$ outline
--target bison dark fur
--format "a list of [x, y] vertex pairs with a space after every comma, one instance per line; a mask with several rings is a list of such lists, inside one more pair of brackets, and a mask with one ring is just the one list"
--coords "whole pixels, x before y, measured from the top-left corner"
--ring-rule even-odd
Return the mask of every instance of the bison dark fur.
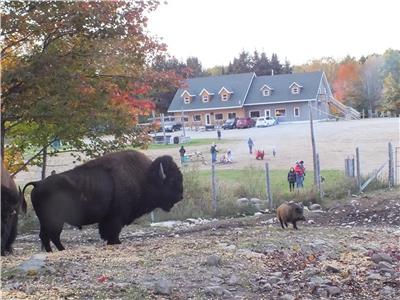
[[178, 202], [182, 199], [183, 193], [182, 174], [171, 156], [163, 156], [152, 161], [141, 152], [133, 151], [124, 151], [109, 154], [97, 159], [88, 162], [71, 170], [50, 176], [41, 181], [28, 183], [24, 189], [29, 185], [35, 186], [31, 193], [32, 204], [40, 222], [40, 238], [46, 251], [51, 251], [50, 240], [54, 243], [58, 250], [64, 250], [60, 240], [60, 236], [64, 223], [79, 227], [90, 224], [98, 223], [100, 236], [110, 244], [120, 244], [119, 235], [123, 226], [131, 224], [135, 219], [157, 208], [169, 211]]
[[305, 221], [303, 205], [301, 204], [296, 203], [292, 202], [285, 202], [278, 207], [277, 212], [277, 217], [280, 223], [282, 228], [285, 229], [284, 225], [288, 227], [287, 223], [291, 223], [293, 224], [293, 228], [297, 230], [298, 228], [296, 222], [301, 220]]
[[8, 253], [12, 253], [12, 245], [15, 240], [17, 235], [18, 219], [18, 215], [21, 209], [26, 213], [26, 203], [23, 199], [14, 182], [7, 170], [6, 170], [2, 164], [1, 185], [1, 255], [4, 256]]

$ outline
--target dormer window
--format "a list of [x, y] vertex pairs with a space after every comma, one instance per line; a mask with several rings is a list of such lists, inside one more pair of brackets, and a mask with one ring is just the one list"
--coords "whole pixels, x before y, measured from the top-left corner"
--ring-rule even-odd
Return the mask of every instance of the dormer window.
[[222, 87], [219, 92], [218, 94], [221, 96], [221, 100], [224, 101], [228, 101], [231, 96], [234, 93], [231, 90], [225, 87]]
[[183, 97], [183, 100], [185, 104], [190, 104], [192, 100], [193, 96], [194, 97], [196, 96], [191, 94], [186, 90], [181, 94], [181, 97]]
[[260, 92], [261, 91], [263, 96], [270, 96], [273, 90], [274, 89], [269, 86], [265, 84], [260, 88]]
[[204, 89], [199, 93], [199, 97], [200, 95], [203, 102], [209, 102], [211, 98], [212, 94], [213, 95], [215, 94], [208, 91], [205, 89]]
[[304, 87], [299, 84], [295, 82], [294, 82], [288, 87], [291, 89], [291, 93], [294, 94], [300, 94], [301, 88]]

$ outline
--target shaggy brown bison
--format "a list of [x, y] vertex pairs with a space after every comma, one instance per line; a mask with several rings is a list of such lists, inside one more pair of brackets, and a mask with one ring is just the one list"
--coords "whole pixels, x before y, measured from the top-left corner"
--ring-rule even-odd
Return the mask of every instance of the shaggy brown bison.
[[30, 185], [34, 186], [31, 194], [32, 204], [40, 222], [40, 238], [46, 251], [51, 251], [50, 240], [54, 243], [58, 250], [65, 250], [60, 241], [60, 236], [64, 223], [79, 227], [90, 224], [98, 223], [100, 236], [110, 244], [120, 244], [119, 235], [123, 226], [131, 224], [135, 219], [158, 208], [168, 211], [183, 198], [183, 185], [182, 174], [170, 156], [162, 156], [152, 161], [142, 153], [135, 151], [121, 151], [123, 152], [112, 153], [86, 163], [71, 170], [50, 176], [41, 181], [28, 183], [23, 190]]
[[292, 202], [284, 202], [284, 203], [280, 205], [277, 209], [277, 217], [280, 222], [282, 228], [285, 229], [284, 224], [287, 228], [288, 226], [288, 222], [293, 224], [293, 228], [297, 230], [298, 228], [296, 222], [301, 220], [305, 221], [303, 205], [298, 203]]
[[26, 213], [26, 203], [21, 196], [20, 191], [18, 191], [16, 184], [2, 163], [1, 184], [1, 254], [3, 257], [7, 253], [12, 253], [12, 245], [15, 240], [17, 235], [18, 215], [21, 209]]

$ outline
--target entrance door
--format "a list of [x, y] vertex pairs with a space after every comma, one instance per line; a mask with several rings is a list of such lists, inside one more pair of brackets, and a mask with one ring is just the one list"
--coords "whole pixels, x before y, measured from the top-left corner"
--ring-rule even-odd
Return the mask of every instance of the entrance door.
[[206, 126], [211, 125], [211, 119], [210, 114], [206, 114], [205, 117], [205, 122], [206, 124], [205, 123]]

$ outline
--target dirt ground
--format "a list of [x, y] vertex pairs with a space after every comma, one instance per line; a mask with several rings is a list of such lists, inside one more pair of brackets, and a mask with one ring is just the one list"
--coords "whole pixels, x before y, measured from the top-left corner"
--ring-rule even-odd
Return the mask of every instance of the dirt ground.
[[61, 238], [67, 251], [46, 254], [45, 265], [37, 271], [25, 273], [15, 268], [40, 250], [37, 232], [19, 236], [15, 244], [15, 254], [2, 259], [2, 299], [287, 299], [400, 299], [400, 195], [399, 190], [377, 192], [335, 203], [321, 211], [306, 212], [307, 221], [299, 224], [300, 230], [282, 229], [271, 214], [223, 220], [212, 220], [196, 225], [193, 219], [169, 228], [161, 227], [132, 225], [123, 229], [121, 245], [107, 246], [100, 240], [95, 227], [87, 227], [82, 230], [65, 229]]
[[[320, 156], [321, 169], [331, 169], [344, 170], [344, 160], [348, 155], [355, 156], [355, 147], [360, 147], [361, 173], [368, 174], [380, 166], [387, 158], [388, 141], [400, 147], [400, 118], [382, 118], [380, 119], [367, 119], [355, 121], [315, 122], [315, 134], [317, 145], [317, 150]], [[262, 167], [265, 162], [255, 160], [254, 156], [248, 153], [247, 141], [250, 136], [255, 144], [254, 149], [264, 149], [266, 153], [266, 159], [270, 164], [270, 169], [286, 169], [297, 160], [304, 160], [306, 168], [312, 169], [312, 155], [309, 123], [289, 123], [266, 128], [256, 128], [236, 130], [222, 130], [222, 139], [229, 140], [219, 146], [220, 154], [229, 149], [233, 151], [234, 164], [228, 165], [218, 165], [219, 168], [232, 168], [241, 169], [248, 166]], [[54, 169], [59, 173], [74, 166], [70, 154], [64, 154], [57, 157], [50, 158], [48, 167], [49, 172]], [[32, 180], [40, 179], [40, 169], [32, 167], [29, 172], [22, 172], [17, 175], [17, 182], [22, 184]], [[179, 162], [178, 146], [174, 148], [143, 151], [153, 158], [165, 154], [170, 154]], [[205, 138], [216, 138], [216, 131], [185, 131], [192, 139]], [[187, 146], [187, 152], [201, 151], [207, 160], [211, 159], [209, 153], [210, 144], [200, 146]], [[274, 148], [276, 152], [276, 157], [271, 156]], [[210, 167], [200, 164], [199, 168], [208, 168]], [[173, 133], [181, 136], [182, 131]], [[400, 148], [398, 158], [400, 162]]]

